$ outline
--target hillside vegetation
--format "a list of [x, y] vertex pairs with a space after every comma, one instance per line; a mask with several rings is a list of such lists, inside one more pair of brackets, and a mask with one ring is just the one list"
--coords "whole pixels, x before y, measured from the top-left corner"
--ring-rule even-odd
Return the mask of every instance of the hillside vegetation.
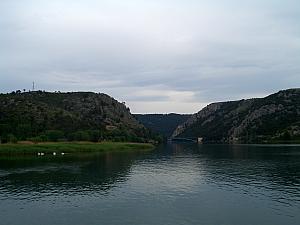
[[70, 153], [88, 153], [93, 152], [95, 153], [111, 151], [134, 151], [149, 150], [153, 149], [154, 145], [147, 143], [137, 143], [115, 142], [103, 142], [99, 143], [87, 142], [58, 142], [60, 143], [52, 142], [53, 143], [45, 142], [47, 143], [29, 144], [25, 144], [20, 143], [16, 144], [4, 144], [0, 145], [0, 156], [9, 156], [32, 155], [36, 155], [40, 153], [53, 155], [53, 153], [56, 155], [62, 155]]
[[146, 127], [154, 132], [162, 135], [166, 138], [170, 137], [177, 126], [185, 122], [191, 115], [188, 115], [171, 113], [169, 114], [135, 114], [135, 117]]
[[276, 93], [264, 98], [251, 99], [245, 100], [226, 102], [214, 103], [209, 105], [197, 113], [193, 115], [184, 123], [178, 126], [171, 137], [203, 137], [204, 142], [211, 143], [281, 143], [298, 142], [300, 139], [300, 89], [290, 89]]
[[2, 143], [9, 142], [15, 142], [18, 140], [29, 140], [38, 142], [43, 141], [99, 141], [103, 140], [122, 141], [145, 142], [153, 138], [150, 131], [135, 119], [128, 108], [123, 104], [105, 94], [88, 92], [60, 93], [58, 92], [54, 93], [38, 91], [34, 92], [24, 92], [18, 91], [8, 94], [0, 94], [0, 139]]

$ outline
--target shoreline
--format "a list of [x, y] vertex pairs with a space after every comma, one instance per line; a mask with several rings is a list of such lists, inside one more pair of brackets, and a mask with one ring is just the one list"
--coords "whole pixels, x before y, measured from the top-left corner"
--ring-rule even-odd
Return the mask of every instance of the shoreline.
[[47, 142], [43, 143], [28, 143], [4, 144], [0, 144], [0, 155], [5, 156], [33, 155], [37, 155], [42, 152], [44, 155], [55, 154], [65, 154], [88, 153], [104, 152], [119, 151], [145, 151], [154, 149], [155, 145], [148, 143], [143, 143], [121, 142], [102, 142], [98, 143], [88, 142]]

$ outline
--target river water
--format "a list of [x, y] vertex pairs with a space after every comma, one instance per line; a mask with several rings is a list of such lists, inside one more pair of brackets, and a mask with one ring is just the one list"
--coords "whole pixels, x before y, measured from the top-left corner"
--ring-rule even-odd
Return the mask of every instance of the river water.
[[21, 158], [0, 158], [0, 225], [84, 225], [105, 224], [118, 225], [183, 225], [187, 224], [200, 225], [265, 225], [295, 225], [300, 224], [300, 146], [272, 145], [208, 145], [186, 144], [171, 144], [162, 146], [151, 152], [111, 153], [72, 156], [68, 155], [60, 156]]

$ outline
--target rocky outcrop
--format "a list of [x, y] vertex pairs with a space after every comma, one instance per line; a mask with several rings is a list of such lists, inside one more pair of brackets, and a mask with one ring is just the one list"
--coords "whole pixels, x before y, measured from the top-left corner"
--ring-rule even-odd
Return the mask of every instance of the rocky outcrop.
[[300, 119], [300, 89], [288, 89], [263, 98], [236, 101], [211, 104], [192, 116], [190, 119], [183, 124], [178, 126], [174, 132], [172, 137], [204, 137], [204, 142], [231, 143], [252, 143], [282, 140], [289, 138], [292, 139], [300, 139], [299, 133]]
[[214, 118], [214, 113], [221, 107], [223, 103], [212, 103], [197, 113], [192, 115], [186, 122], [178, 126], [173, 133], [171, 137], [175, 137], [179, 135], [183, 132], [189, 127], [199, 120], [204, 119], [206, 119], [201, 123], [203, 124], [207, 123], [213, 120]]

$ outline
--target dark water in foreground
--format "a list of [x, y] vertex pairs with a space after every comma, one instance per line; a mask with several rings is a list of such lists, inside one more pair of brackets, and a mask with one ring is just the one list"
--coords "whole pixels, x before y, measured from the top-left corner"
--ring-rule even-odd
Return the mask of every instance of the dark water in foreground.
[[57, 224], [70, 225], [91, 225], [96, 224], [129, 225], [161, 225], [189, 224], [218, 225], [251, 225], [255, 224], [286, 225], [293, 225], [300, 224], [300, 146], [265, 146], [170, 145], [161, 147], [150, 153], [110, 153], [99, 155], [89, 155], [73, 157], [68, 156], [36, 157], [16, 160], [0, 159], [0, 225], [53, 225]]

